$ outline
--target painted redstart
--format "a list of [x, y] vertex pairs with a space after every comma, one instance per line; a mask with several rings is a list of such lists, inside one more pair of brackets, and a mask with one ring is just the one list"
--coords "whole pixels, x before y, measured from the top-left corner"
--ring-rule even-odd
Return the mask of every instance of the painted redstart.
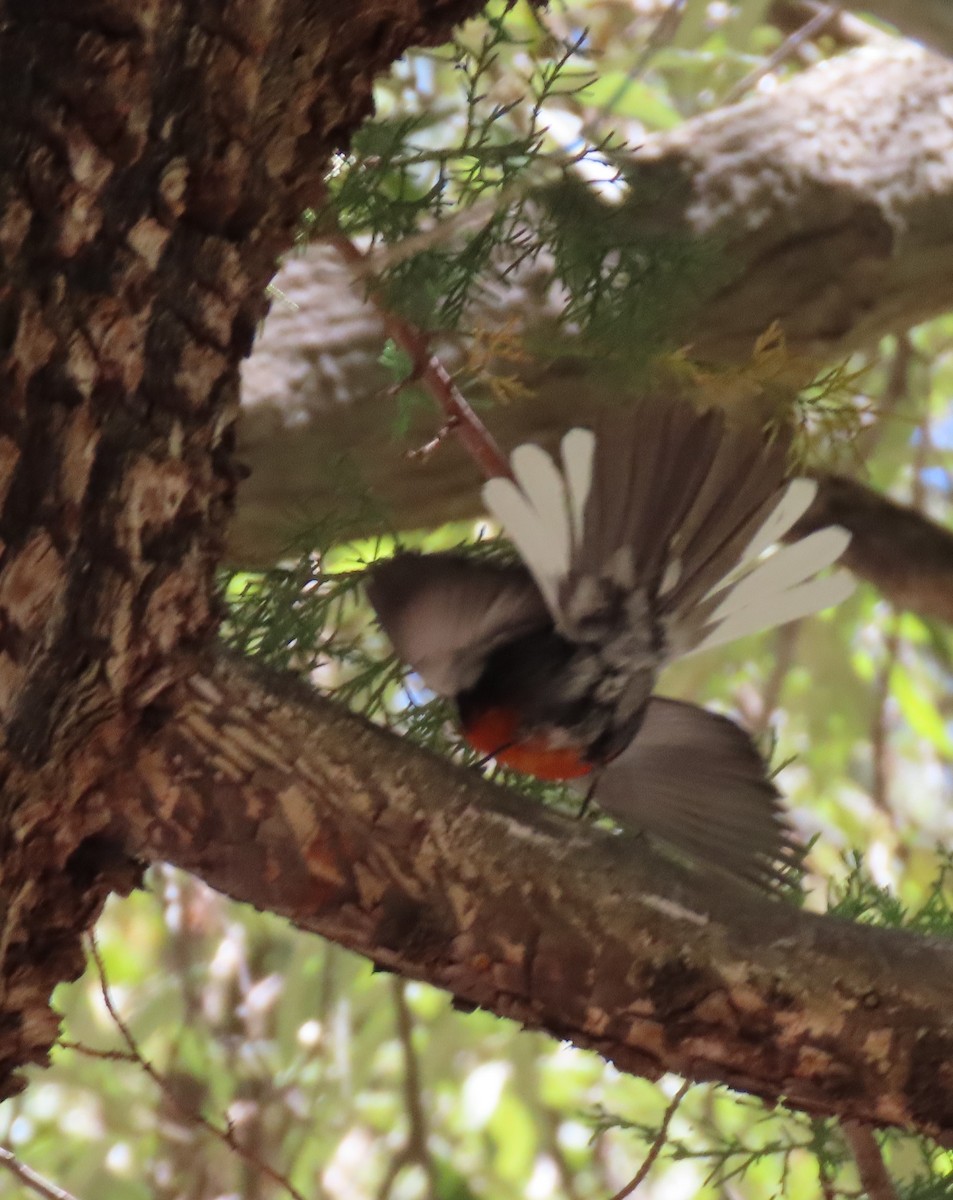
[[653, 399], [605, 416], [597, 433], [574, 428], [562, 439], [559, 465], [537, 444], [521, 445], [511, 456], [513, 479], [495, 478], [482, 488], [485, 505], [510, 537], [523, 562], [510, 564], [453, 553], [401, 553], [372, 566], [367, 591], [394, 649], [435, 693], [455, 699], [462, 733], [472, 746], [512, 768], [544, 779], [573, 781], [622, 825], [660, 835], [685, 852], [746, 877], [768, 882], [791, 856], [791, 842], [777, 792], [749, 735], [727, 718], [692, 704], [651, 695], [657, 674], [667, 663], [831, 606], [849, 595], [853, 583], [842, 569], [816, 579], [844, 551], [850, 535], [833, 525], [783, 547], [776, 544], [810, 505], [816, 486], [807, 479], [786, 480], [787, 445], [752, 428], [734, 428], [719, 411], [698, 412], [685, 400]]

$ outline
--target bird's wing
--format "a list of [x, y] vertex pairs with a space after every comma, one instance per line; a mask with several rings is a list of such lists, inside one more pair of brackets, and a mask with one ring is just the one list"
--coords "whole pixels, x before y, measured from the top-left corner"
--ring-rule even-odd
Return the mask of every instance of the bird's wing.
[[450, 697], [473, 685], [480, 673], [485, 659], [495, 647], [526, 632], [551, 624], [547, 608], [529, 572], [519, 565], [500, 564], [452, 553], [429, 554], [401, 553], [372, 565], [366, 587], [368, 597], [399, 658], [413, 667], [432, 691]]
[[[746, 732], [728, 718], [691, 704], [655, 696], [649, 701], [641, 729], [625, 750], [601, 770], [591, 797], [624, 828], [657, 835], [692, 857], [761, 884], [771, 884], [797, 861], [798, 853], [783, 814], [779, 792], [768, 777], [764, 761]], [[584, 792], [585, 779], [571, 786]]]

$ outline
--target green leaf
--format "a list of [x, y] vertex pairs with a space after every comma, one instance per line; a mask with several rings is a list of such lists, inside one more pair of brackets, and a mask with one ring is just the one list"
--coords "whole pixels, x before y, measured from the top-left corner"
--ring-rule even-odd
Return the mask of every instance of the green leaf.
[[389, 371], [395, 383], [399, 384], [410, 378], [414, 369], [413, 359], [409, 353], [397, 345], [394, 340], [389, 338], [386, 342], [378, 360], [379, 364]]
[[904, 718], [913, 731], [932, 745], [935, 750], [944, 757], [953, 757], [953, 741], [936, 706], [936, 696], [921, 683], [915, 680], [904, 666], [897, 664], [891, 674], [891, 691], [898, 704]]

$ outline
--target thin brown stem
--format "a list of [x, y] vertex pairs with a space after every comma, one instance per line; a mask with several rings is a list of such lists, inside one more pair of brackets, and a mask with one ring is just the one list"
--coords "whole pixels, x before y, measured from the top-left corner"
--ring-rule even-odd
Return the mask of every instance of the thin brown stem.
[[881, 1151], [870, 1126], [856, 1121], [846, 1120], [842, 1122], [843, 1134], [856, 1163], [862, 1186], [868, 1200], [898, 1200], [898, 1195], [886, 1169]]
[[392, 992], [395, 1010], [398, 1036], [401, 1044], [404, 1061], [403, 1088], [409, 1123], [409, 1131], [407, 1145], [407, 1159], [420, 1165], [426, 1174], [431, 1197], [437, 1198], [437, 1177], [435, 1167], [429, 1148], [429, 1139], [418, 1056], [413, 1041], [413, 1017], [406, 1000], [406, 982], [394, 976], [392, 983]]
[[875, 706], [871, 730], [872, 780], [871, 797], [876, 807], [888, 817], [893, 825], [895, 821], [890, 799], [892, 772], [890, 748], [890, 723], [889, 706], [891, 678], [900, 653], [900, 639], [893, 621], [884, 643], [884, 660], [875, 682]]
[[91, 956], [99, 973], [101, 994], [106, 1009], [137, 1064], [162, 1092], [172, 1105], [188, 1120], [193, 1122], [225, 1146], [245, 1163], [253, 1167], [296, 1200], [305, 1200], [304, 1195], [283, 1175], [244, 1147], [231, 1124], [221, 1127], [187, 1105], [183, 1104], [173, 1087], [142, 1054], [128, 1026], [118, 1012], [113, 1001], [107, 981], [103, 962], [94, 934], [90, 933], [88, 939]]
[[665, 1111], [659, 1130], [646, 1157], [638, 1171], [631, 1181], [612, 1196], [609, 1200], [623, 1200], [633, 1194], [644, 1181], [666, 1143], [671, 1122], [680, 1104], [692, 1085], [691, 1081], [685, 1080], [673, 1097]]
[[[388, 309], [378, 293], [372, 290], [368, 296], [379, 312], [389, 336], [411, 359], [414, 365], [414, 379], [425, 389], [447, 418], [447, 426], [453, 429], [464, 447], [487, 478], [512, 475], [508, 461], [439, 359], [431, 353], [428, 335]], [[358, 278], [366, 278], [369, 266], [366, 254], [339, 229], [330, 234], [327, 241], [353, 269]]]
[[23, 1163], [10, 1151], [0, 1147], [0, 1164], [21, 1181], [31, 1191], [47, 1200], [76, 1200], [72, 1193], [44, 1179], [30, 1168]]
[[103, 1050], [87, 1046], [83, 1043], [61, 1039], [56, 1043], [60, 1049], [73, 1051], [87, 1057], [108, 1061], [124, 1062], [138, 1065], [138, 1060], [136, 1056], [128, 1051], [114, 1050]]
[[722, 104], [731, 104], [742, 98], [761, 78], [773, 71], [794, 54], [804, 43], [809, 41], [823, 30], [837, 15], [837, 10], [831, 5], [824, 5], [803, 25], [790, 34], [771, 56], [731, 88], [723, 99]]
[[757, 739], [764, 735], [768, 730], [772, 716], [780, 701], [785, 682], [794, 662], [795, 652], [798, 638], [803, 621], [793, 621], [776, 631], [773, 666], [762, 690], [761, 707], [754, 719], [748, 722], [751, 735]]

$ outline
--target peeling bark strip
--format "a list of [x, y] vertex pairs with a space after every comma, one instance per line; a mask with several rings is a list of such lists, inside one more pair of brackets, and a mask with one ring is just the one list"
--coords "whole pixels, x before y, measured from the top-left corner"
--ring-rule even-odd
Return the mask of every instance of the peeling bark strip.
[[290, 244], [302, 208], [314, 198], [327, 157], [369, 110], [372, 78], [414, 39], [440, 39], [474, 4], [407, 2], [396, 8], [359, 0], [343, 9], [313, 0], [45, 0], [38, 4], [0, 0], [0, 707], [3, 795], [0, 853], [0, 1096], [21, 1086], [12, 1073], [25, 1062], [44, 1062], [57, 1023], [47, 1004], [52, 987], [82, 970], [79, 935], [96, 915], [109, 889], [131, 886], [129, 864], [107, 841], [89, 837], [109, 816], [76, 807], [79, 799], [109, 776], [119, 747], [132, 744], [155, 724], [150, 705], [182, 672], [172, 653], [204, 644], [218, 622], [212, 577], [238, 473], [232, 454], [240, 359], [248, 352], [277, 255]]
[[860, 926], [804, 913], [727, 879], [674, 865], [639, 838], [623, 838], [555, 816], [337, 709], [302, 687], [225, 658], [178, 691], [174, 709], [157, 742], [133, 755], [106, 806], [131, 821], [133, 843], [145, 857], [173, 861], [229, 895], [290, 918], [401, 973], [448, 989], [461, 1000], [595, 1049], [623, 1069], [654, 1077], [668, 1070], [699, 1080], [712, 1079], [813, 1112], [917, 1129], [953, 1144], [953, 1016], [949, 1003], [953, 943]]

